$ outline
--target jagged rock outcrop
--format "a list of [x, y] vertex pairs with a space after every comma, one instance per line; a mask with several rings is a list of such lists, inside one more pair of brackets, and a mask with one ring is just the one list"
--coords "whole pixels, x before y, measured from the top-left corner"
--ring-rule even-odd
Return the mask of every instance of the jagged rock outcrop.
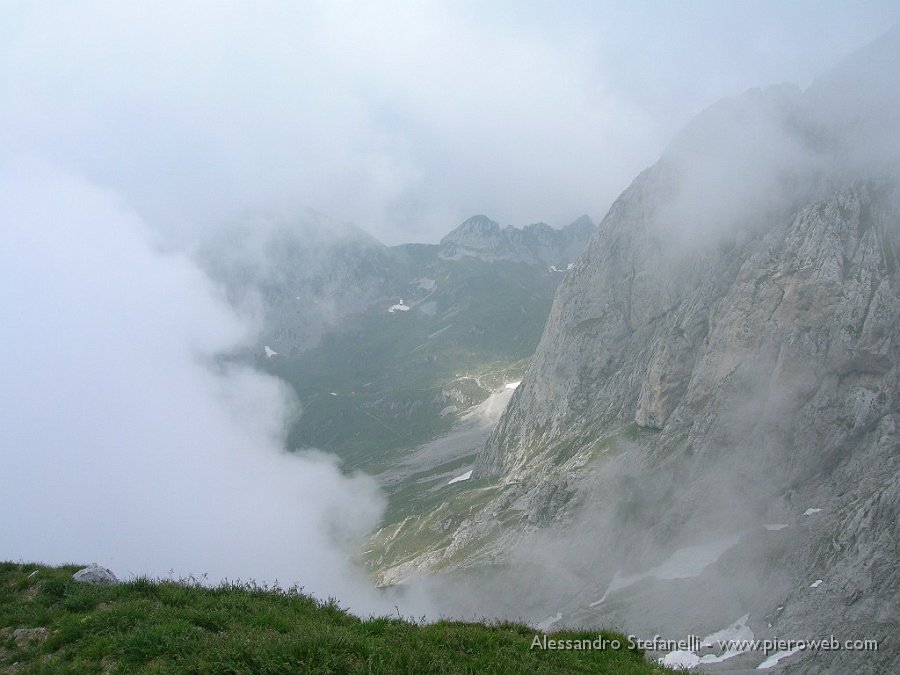
[[520, 229], [509, 226], [504, 228], [484, 215], [477, 215], [470, 218], [443, 238], [440, 243], [440, 255], [442, 259], [451, 260], [466, 257], [475, 257], [487, 261], [508, 261], [551, 266], [562, 270], [579, 256], [596, 227], [588, 216], [583, 216], [561, 230], [555, 229], [544, 223], [536, 223]]

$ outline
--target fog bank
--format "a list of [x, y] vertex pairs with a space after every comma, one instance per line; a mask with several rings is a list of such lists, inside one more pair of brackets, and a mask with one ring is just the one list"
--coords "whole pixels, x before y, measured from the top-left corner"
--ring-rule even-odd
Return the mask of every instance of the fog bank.
[[282, 448], [288, 420], [299, 412], [291, 391], [277, 379], [215, 357], [253, 339], [252, 325], [228, 306], [219, 290], [182, 254], [161, 252], [145, 226], [116, 195], [33, 160], [5, 164], [0, 175], [0, 312], [5, 319], [0, 324], [0, 447], [4, 469], [0, 494], [0, 558], [53, 563], [97, 561], [121, 575], [196, 576], [213, 582], [226, 577], [299, 585], [321, 597], [333, 595], [360, 611], [376, 609], [379, 601], [347, 560], [360, 537], [378, 523], [385, 501], [371, 478], [342, 476], [333, 457], [313, 451], [289, 456]]

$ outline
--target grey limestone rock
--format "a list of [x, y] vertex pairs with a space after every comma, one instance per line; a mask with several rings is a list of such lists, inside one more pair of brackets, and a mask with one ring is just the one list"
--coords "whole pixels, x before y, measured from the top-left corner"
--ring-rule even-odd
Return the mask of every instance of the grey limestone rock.
[[117, 584], [118, 580], [112, 571], [93, 562], [92, 564], [76, 572], [72, 577], [74, 581], [83, 583], [98, 584]]
[[[506, 501], [489, 503], [460, 537], [477, 550], [477, 522], [512, 522], [469, 557], [492, 562], [509, 558], [518, 541], [538, 552], [537, 541], [553, 541], [554, 562], [596, 595], [552, 606], [572, 625], [616, 625], [645, 634], [710, 634], [746, 613], [755, 636], [868, 638], [882, 640], [878, 654], [802, 653], [788, 662], [801, 672], [888, 672], [900, 667], [900, 651], [892, 645], [900, 618], [900, 301], [900, 96], [900, 75], [882, 68], [877, 90], [855, 91], [873, 83], [870, 71], [853, 78], [846, 70], [875, 68], [886, 50], [898, 57], [898, 29], [805, 92], [791, 86], [757, 90], [714, 106], [693, 122], [656, 165], [641, 174], [613, 205], [583, 254], [560, 287], [533, 362], [476, 461], [473, 477], [495, 481]], [[549, 477], [566, 477], [562, 492]], [[627, 587], [627, 600], [608, 601]]]
[[474, 257], [488, 261], [506, 261], [549, 266], [555, 271], [564, 272], [568, 264], [575, 261], [596, 229], [589, 217], [583, 216], [561, 230], [555, 229], [544, 223], [535, 223], [520, 229], [509, 226], [504, 228], [484, 215], [471, 217], [443, 238], [440, 243], [440, 255], [444, 260]]

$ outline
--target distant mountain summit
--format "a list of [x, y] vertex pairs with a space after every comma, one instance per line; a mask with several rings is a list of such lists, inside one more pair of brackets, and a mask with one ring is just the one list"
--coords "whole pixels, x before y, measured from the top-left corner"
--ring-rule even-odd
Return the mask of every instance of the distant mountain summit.
[[483, 239], [492, 239], [502, 237], [502, 230], [499, 224], [488, 217], [484, 215], [474, 215], [465, 221], [447, 235], [441, 240], [441, 244], [455, 242], [464, 242], [468, 240], [475, 243]]
[[483, 214], [468, 219], [440, 241], [440, 255], [442, 259], [449, 260], [472, 257], [487, 261], [505, 261], [552, 266], [563, 269], [577, 258], [597, 228], [588, 216], [583, 216], [561, 230], [555, 229], [544, 223], [534, 223], [523, 228], [503, 227]]
[[205, 243], [199, 258], [212, 277], [224, 283], [233, 301], [245, 304], [259, 303], [265, 315], [265, 337], [281, 355], [297, 354], [316, 345], [323, 335], [352, 315], [383, 304], [385, 311], [404, 297], [415, 297], [421, 279], [434, 279], [432, 267], [438, 260], [450, 264], [470, 257], [487, 263], [504, 262], [563, 270], [580, 255], [596, 227], [586, 215], [559, 231], [541, 222], [521, 229], [501, 226], [483, 215], [471, 217], [443, 238], [439, 245], [412, 244], [389, 247], [354, 225], [336, 221], [309, 208], [290, 214], [251, 214], [221, 229], [216, 238]]

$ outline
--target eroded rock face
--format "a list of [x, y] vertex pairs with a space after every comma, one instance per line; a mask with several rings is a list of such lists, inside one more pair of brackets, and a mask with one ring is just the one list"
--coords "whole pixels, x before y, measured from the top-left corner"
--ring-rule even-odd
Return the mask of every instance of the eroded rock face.
[[[545, 591], [543, 616], [560, 613], [568, 625], [618, 625], [642, 635], [708, 635], [746, 614], [756, 637], [789, 636], [797, 639], [831, 635], [881, 640], [879, 653], [799, 655], [790, 662], [802, 672], [852, 672], [864, 664], [889, 672], [900, 660], [888, 646], [895, 631], [900, 594], [896, 564], [900, 539], [900, 352], [900, 287], [896, 264], [900, 218], [895, 188], [876, 182], [855, 182], [788, 215], [769, 229], [746, 234], [742, 243], [722, 252], [716, 246], [703, 252], [703, 265], [669, 264], [670, 275], [644, 287], [607, 292], [583, 287], [576, 274], [559, 295], [538, 356], [478, 461], [480, 469], [499, 484], [498, 497], [457, 529], [449, 547], [407, 565], [399, 578], [417, 569], [441, 568], [453, 553], [468, 551], [464, 566], [500, 564], [516, 571], [492, 580], [497, 598], [518, 612], [539, 604], [535, 587]], [[674, 564], [698, 551], [721, 546], [721, 551], [688, 571]], [[594, 323], [567, 303], [590, 304], [610, 319]], [[589, 279], [616, 265], [611, 256], [583, 274]], [[527, 597], [515, 598], [516, 587], [531, 588]], [[553, 585], [563, 569], [571, 580]], [[602, 233], [590, 250], [602, 249]], [[742, 666], [756, 667], [748, 654]]]
[[[841, 70], [840, 91], [830, 91], [829, 77], [805, 93], [791, 86], [751, 92], [703, 113], [654, 167], [641, 174], [612, 207], [584, 253], [560, 287], [535, 359], [477, 460], [473, 477], [494, 480], [500, 495], [458, 534], [483, 561], [509, 561], [519, 541], [532, 552], [542, 540], [581, 588], [597, 592], [593, 602], [575, 599], [546, 608], [573, 625], [617, 625], [646, 634], [707, 634], [747, 613], [755, 635], [881, 637], [883, 651], [864, 662], [844, 654], [795, 657], [810, 672], [868, 663], [878, 670], [900, 665], [900, 652], [884, 648], [900, 619], [900, 576], [896, 567], [900, 542], [900, 171], [889, 155], [900, 133], [900, 78], [891, 70], [878, 93], [853, 91], [854, 83], [871, 82], [871, 77], [852, 78]], [[870, 104], [879, 101], [876, 132], [885, 143], [877, 152], [866, 131], [866, 109], [847, 113], [854, 99]], [[476, 535], [492, 522], [505, 524], [500, 533], [479, 542]], [[686, 558], [717, 552], [686, 572]], [[895, 38], [876, 44], [877, 56], [899, 44]], [[853, 68], [866, 68], [866, 54], [850, 60]], [[627, 586], [627, 599], [608, 600]]]

